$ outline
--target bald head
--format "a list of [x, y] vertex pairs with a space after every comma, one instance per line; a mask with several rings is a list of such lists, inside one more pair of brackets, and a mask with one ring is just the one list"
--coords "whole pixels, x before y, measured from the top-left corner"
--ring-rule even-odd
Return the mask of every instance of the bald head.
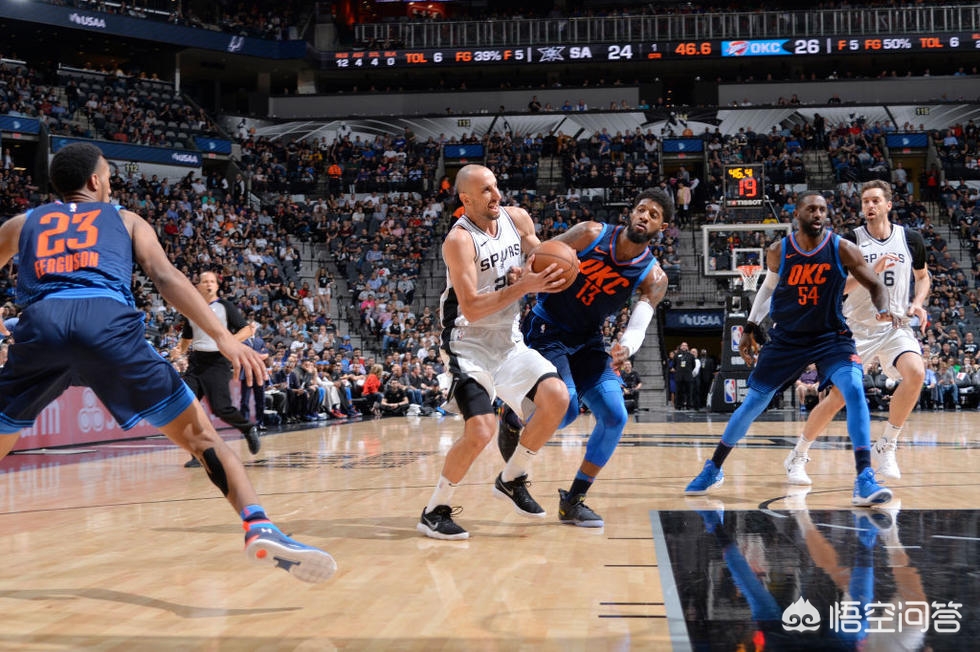
[[469, 218], [478, 222], [496, 220], [498, 216], [501, 194], [497, 186], [497, 181], [492, 171], [488, 167], [472, 164], [462, 167], [457, 174], [455, 187], [466, 214]]

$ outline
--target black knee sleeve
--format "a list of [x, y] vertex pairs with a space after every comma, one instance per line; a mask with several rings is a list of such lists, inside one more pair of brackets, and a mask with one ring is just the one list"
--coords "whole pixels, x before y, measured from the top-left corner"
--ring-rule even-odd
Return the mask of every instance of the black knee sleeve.
[[210, 480], [221, 490], [222, 494], [227, 497], [229, 492], [229, 488], [225, 471], [214, 448], [209, 448], [203, 452], [204, 467]]

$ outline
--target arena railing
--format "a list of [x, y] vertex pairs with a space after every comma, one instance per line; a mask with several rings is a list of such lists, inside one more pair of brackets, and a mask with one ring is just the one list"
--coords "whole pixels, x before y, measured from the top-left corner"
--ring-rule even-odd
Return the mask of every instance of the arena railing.
[[355, 25], [355, 38], [358, 43], [396, 43], [401, 47], [420, 48], [529, 45], [555, 43], [588, 43], [626, 41], [706, 39], [758, 39], [797, 36], [838, 36], [871, 34], [888, 32], [912, 34], [980, 30], [980, 4], [945, 4], [915, 7], [861, 8], [824, 10], [808, 8], [799, 11], [723, 12], [696, 14], [662, 14], [598, 17], [530, 19], [520, 18], [472, 21], [394, 22]]

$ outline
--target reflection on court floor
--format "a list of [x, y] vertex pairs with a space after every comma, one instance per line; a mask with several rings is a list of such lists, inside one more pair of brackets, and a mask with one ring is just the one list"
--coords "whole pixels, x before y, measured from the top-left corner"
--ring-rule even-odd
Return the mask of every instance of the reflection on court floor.
[[898, 505], [886, 510], [807, 510], [803, 494], [787, 498], [784, 511], [726, 511], [721, 500], [709, 498], [687, 499], [688, 511], [651, 511], [655, 539], [663, 538], [670, 561], [659, 558], [668, 618], [683, 621], [686, 634], [674, 636], [674, 650], [974, 650], [980, 630], [980, 510], [901, 510]]

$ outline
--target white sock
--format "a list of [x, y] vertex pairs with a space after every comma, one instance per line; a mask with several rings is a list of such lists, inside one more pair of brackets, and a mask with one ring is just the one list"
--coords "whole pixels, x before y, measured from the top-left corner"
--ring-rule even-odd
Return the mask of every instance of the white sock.
[[805, 456], [813, 442], [808, 440], [801, 434], [795, 446], [796, 455]]
[[426, 513], [429, 513], [439, 505], [450, 505], [451, 498], [457, 485], [451, 482], [443, 476], [440, 476], [439, 480], [430, 500], [425, 510]]
[[893, 425], [889, 422], [886, 422], [885, 428], [883, 434], [883, 438], [887, 440], [896, 443], [902, 431], [902, 427], [897, 427]]
[[509, 482], [523, 475], [527, 474], [527, 470], [536, 453], [527, 448], [522, 444], [518, 444], [517, 448], [506, 465], [502, 473], [502, 481]]

